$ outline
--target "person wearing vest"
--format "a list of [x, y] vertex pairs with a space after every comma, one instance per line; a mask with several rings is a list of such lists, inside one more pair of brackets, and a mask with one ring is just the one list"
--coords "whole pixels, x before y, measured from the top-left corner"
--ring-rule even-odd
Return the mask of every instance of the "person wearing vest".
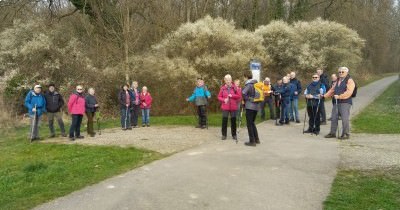
[[61, 136], [65, 137], [67, 136], [65, 130], [64, 122], [63, 122], [61, 109], [64, 105], [64, 100], [62, 96], [59, 92], [57, 92], [55, 88], [55, 84], [49, 84], [48, 86], [48, 90], [45, 94], [44, 96], [46, 100], [46, 106], [47, 112], [48, 124], [50, 131], [50, 136], [51, 138], [55, 137], [54, 121], [55, 117], [57, 121], [61, 131]]
[[80, 130], [83, 117], [83, 116], [85, 112], [86, 103], [84, 95], [84, 91], [83, 86], [80, 85], [76, 86], [76, 91], [72, 94], [70, 96], [68, 102], [68, 110], [72, 117], [71, 126], [70, 125], [69, 136], [70, 140], [73, 141], [77, 138], [79, 139], [83, 139], [85, 137], [80, 135]]
[[222, 134], [222, 140], [226, 140], [227, 136], [227, 131], [228, 119], [229, 115], [231, 119], [231, 134], [233, 139], [237, 141], [236, 126], [236, 117], [238, 100], [240, 100], [240, 92], [238, 92], [238, 88], [232, 83], [232, 78], [229, 74], [224, 77], [225, 85], [223, 85], [220, 89], [218, 96], [218, 100], [219, 100], [221, 104], [222, 116], [222, 126], [221, 130]]
[[307, 87], [304, 93], [307, 103], [307, 112], [309, 117], [309, 121], [308, 122], [309, 126], [308, 129], [303, 133], [313, 133], [317, 135], [319, 134], [320, 130], [320, 115], [321, 107], [323, 102], [321, 99], [323, 94], [325, 94], [326, 90], [325, 86], [320, 80], [320, 78], [318, 74], [314, 74], [312, 77], [312, 81]]
[[291, 121], [295, 121], [296, 123], [300, 123], [298, 108], [298, 98], [302, 91], [301, 83], [296, 77], [296, 73], [292, 71], [290, 74], [290, 83], [293, 87], [292, 95], [290, 99], [290, 103], [288, 109], [290, 120]]
[[130, 121], [130, 109], [132, 104], [132, 100], [134, 100], [134, 96], [132, 92], [129, 89], [129, 84], [124, 84], [118, 95], [119, 105], [120, 103], [121, 120], [121, 124], [122, 130], [130, 130], [132, 129]]
[[131, 126], [134, 128], [138, 128], [138, 122], [140, 110], [140, 91], [138, 88], [138, 83], [137, 81], [133, 81], [132, 84], [131, 91], [134, 96], [134, 97], [131, 109]]
[[334, 106], [332, 112], [332, 121], [331, 126], [330, 133], [325, 136], [325, 138], [335, 138], [338, 125], [338, 116], [340, 115], [342, 122], [343, 127], [341, 136], [338, 138], [343, 140], [350, 138], [350, 109], [352, 105], [352, 95], [355, 88], [355, 84], [354, 80], [350, 77], [349, 73], [349, 69], [346, 67], [340, 67], [338, 70], [339, 77], [337, 81], [329, 91], [325, 95], [325, 97], [333, 97], [334, 101]]
[[35, 85], [33, 89], [34, 90], [29, 91], [25, 99], [24, 106], [28, 109], [30, 120], [30, 137], [29, 137], [31, 141], [38, 140], [40, 139], [39, 134], [39, 125], [41, 117], [46, 110], [46, 102], [45, 98], [42, 94], [42, 89], [41, 85]]
[[260, 109], [260, 103], [254, 102], [253, 99], [256, 93], [254, 92], [256, 91], [254, 85], [258, 81], [253, 79], [252, 78], [252, 74], [249, 70], [244, 73], [244, 77], [246, 81], [245, 86], [242, 91], [242, 95], [245, 102], [246, 115], [246, 119], [249, 138], [249, 142], [244, 143], [247, 146], [255, 146], [260, 143], [257, 128], [255, 124], [255, 120], [257, 115], [257, 113]]
[[211, 94], [207, 87], [206, 85], [205, 87], [204, 81], [202, 78], [198, 78], [197, 81], [197, 85], [193, 92], [193, 93], [190, 97], [185, 100], [189, 102], [194, 102], [197, 108], [197, 112], [199, 121], [197, 126], [195, 127], [198, 128], [205, 129], [207, 126], [207, 111], [208, 99], [211, 98]]
[[272, 94], [272, 90], [270, 78], [266, 77], [264, 81], [263, 91], [264, 95], [264, 100], [261, 104], [261, 119], [264, 120], [265, 120], [265, 108], [266, 104], [268, 104], [270, 116], [270, 119], [274, 119], [273, 103]]
[[[326, 88], [330, 87], [329, 85], [329, 81], [328, 77], [324, 72], [322, 68], [317, 68], [317, 74], [319, 75], [320, 81]], [[325, 102], [324, 104], [325, 100], [324, 98], [321, 98], [321, 104], [320, 109], [321, 109], [320, 113], [321, 125], [326, 125], [326, 117]]]
[[94, 137], [96, 133], [94, 131], [94, 119], [96, 111], [99, 106], [95, 95], [95, 89], [93, 88], [89, 88], [88, 90], [88, 94], [85, 98], [85, 110], [87, 118], [87, 133], [92, 137]]

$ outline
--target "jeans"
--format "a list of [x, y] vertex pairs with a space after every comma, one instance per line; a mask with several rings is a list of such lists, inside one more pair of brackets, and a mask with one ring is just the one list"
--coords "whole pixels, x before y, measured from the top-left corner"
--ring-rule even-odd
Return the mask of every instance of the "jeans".
[[264, 101], [261, 104], [261, 119], [265, 120], [265, 108], [266, 104], [268, 104], [270, 116], [270, 119], [274, 119], [273, 102], [273, 101], [272, 97], [268, 96], [270, 97], [265, 97]]
[[146, 109], [142, 109], [142, 125], [149, 125], [150, 123], [150, 109], [144, 108]]
[[227, 136], [227, 129], [229, 114], [231, 118], [231, 134], [232, 136], [236, 136], [236, 117], [237, 111], [222, 111], [222, 126], [221, 130], [222, 132], [222, 136]]
[[61, 112], [57, 112], [53, 113], [49, 112], [47, 113], [48, 123], [51, 135], [55, 135], [54, 123], [54, 119], [55, 117], [57, 121], [60, 128], [62, 134], [65, 134], [65, 127], [62, 118], [62, 114]]
[[76, 114], [72, 114], [72, 121], [71, 126], [69, 132], [69, 137], [71, 138], [75, 137], [79, 137], [80, 135], [80, 129], [83, 117], [83, 115]]
[[249, 138], [250, 143], [254, 143], [257, 141], [259, 141], [258, 132], [255, 124], [255, 120], [257, 115], [257, 111], [256, 110], [252, 110], [246, 109], [246, 119], [248, 132]]
[[288, 122], [289, 120], [289, 118], [290, 100], [286, 98], [285, 97], [282, 101], [281, 106], [281, 112], [280, 123]]
[[290, 100], [290, 108], [289, 106], [290, 112], [290, 119], [293, 120], [299, 121], [298, 103], [298, 98], [292, 98], [292, 100]]
[[139, 115], [140, 109], [140, 105], [133, 105], [133, 107], [131, 109], [131, 125], [133, 126], [137, 126], [138, 124]]
[[130, 112], [129, 107], [124, 107], [122, 108], [121, 109], [121, 127], [125, 129], [129, 128], [131, 127], [130, 120]]
[[36, 120], [34, 122], [34, 115], [30, 115], [29, 118], [30, 116], [30, 137], [29, 137], [30, 139], [39, 138], [39, 128], [41, 116], [36, 116]]

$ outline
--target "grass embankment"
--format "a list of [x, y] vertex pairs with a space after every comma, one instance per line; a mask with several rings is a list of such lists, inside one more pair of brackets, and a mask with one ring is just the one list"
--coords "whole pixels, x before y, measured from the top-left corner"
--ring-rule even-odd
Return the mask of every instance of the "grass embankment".
[[400, 80], [398, 80], [385, 90], [384, 93], [377, 98], [352, 120], [353, 132], [363, 133], [386, 134], [396, 134], [400, 133]]
[[[329, 196], [324, 203], [324, 209], [331, 210], [375, 209], [395, 210], [400, 209], [400, 168], [390, 168], [392, 169], [360, 170], [339, 170], [334, 182]], [[369, 133], [396, 134], [400, 133], [400, 79], [393, 84], [381, 95], [355, 118], [352, 123], [355, 131], [360, 132]]]
[[[27, 128], [20, 128], [3, 133], [0, 143], [0, 209], [28, 209], [55, 198], [65, 195], [74, 191], [145, 164], [162, 157], [162, 155], [154, 152], [130, 148], [94, 146], [70, 145], [58, 145], [34, 143], [29, 144], [27, 140]], [[46, 135], [46, 128], [42, 128], [42, 136]]]

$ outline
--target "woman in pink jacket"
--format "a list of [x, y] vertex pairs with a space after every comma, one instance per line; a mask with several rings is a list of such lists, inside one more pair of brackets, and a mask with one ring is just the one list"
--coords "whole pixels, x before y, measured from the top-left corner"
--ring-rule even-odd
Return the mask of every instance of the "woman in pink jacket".
[[238, 90], [238, 89], [232, 82], [232, 78], [229, 74], [224, 77], [225, 85], [222, 86], [218, 95], [218, 99], [221, 103], [222, 115], [223, 115], [222, 122], [222, 140], [226, 140], [227, 136], [227, 130], [228, 118], [230, 114], [231, 120], [231, 133], [234, 140], [237, 140], [236, 129], [236, 118], [238, 107], [238, 101], [240, 101], [241, 95], [241, 94]]
[[81, 139], [85, 137], [80, 135], [80, 129], [82, 121], [83, 116], [85, 112], [85, 97], [83, 93], [83, 88], [81, 85], [77, 85], [79, 86], [76, 86], [76, 92], [70, 95], [68, 103], [68, 108], [69, 112], [72, 116], [72, 122], [70, 127], [69, 136], [70, 140], [73, 141], [77, 138]]
[[145, 127], [147, 124], [147, 127], [150, 127], [150, 110], [152, 102], [152, 98], [149, 92], [148, 91], [146, 86], [143, 86], [142, 91], [142, 93], [140, 93], [140, 100], [141, 104], [140, 107], [142, 110], [142, 127]]

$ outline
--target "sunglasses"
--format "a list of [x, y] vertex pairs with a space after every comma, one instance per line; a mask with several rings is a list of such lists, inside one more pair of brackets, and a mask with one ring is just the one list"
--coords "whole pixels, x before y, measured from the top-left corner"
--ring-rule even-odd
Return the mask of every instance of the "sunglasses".
[[340, 71], [337, 73], [345, 73], [345, 71]]
[[318, 79], [320, 77], [311, 77], [314, 79]]
[[76, 89], [79, 91], [80, 90], [84, 90], [82, 89]]

